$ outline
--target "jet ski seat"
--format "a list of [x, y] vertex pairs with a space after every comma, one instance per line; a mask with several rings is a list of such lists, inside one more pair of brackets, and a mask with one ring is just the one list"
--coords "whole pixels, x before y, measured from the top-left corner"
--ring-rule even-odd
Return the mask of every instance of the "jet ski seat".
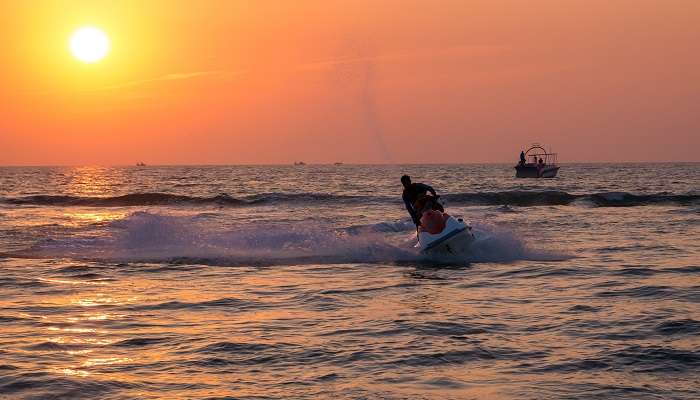
[[421, 225], [420, 227], [420, 231], [424, 231], [431, 234], [437, 234], [441, 232], [445, 229], [447, 219], [449, 218], [449, 215], [435, 210], [429, 210], [424, 212], [422, 216], [420, 221]]

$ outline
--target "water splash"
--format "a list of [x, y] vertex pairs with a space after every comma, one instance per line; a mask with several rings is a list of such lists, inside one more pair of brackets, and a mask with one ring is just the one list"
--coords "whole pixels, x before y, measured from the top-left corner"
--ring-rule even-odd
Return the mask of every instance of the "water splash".
[[445, 262], [463, 264], [473, 262], [506, 262], [525, 259], [548, 260], [559, 260], [563, 256], [530, 249], [515, 233], [508, 229], [486, 224], [475, 224], [474, 229], [476, 240], [468, 257], [460, 259], [429, 257], [420, 254], [414, 246], [416, 242], [413, 225], [408, 221], [383, 222], [342, 228], [320, 227], [316, 224], [292, 223], [249, 223], [235, 228], [225, 229], [217, 228], [214, 222], [191, 216], [178, 216], [137, 212], [115, 221], [93, 235], [79, 235], [43, 240], [20, 255], [27, 257], [60, 257], [128, 262], [185, 262], [222, 265], [257, 264], [274, 265], [292, 263], [314, 263], [325, 264], [344, 263]]

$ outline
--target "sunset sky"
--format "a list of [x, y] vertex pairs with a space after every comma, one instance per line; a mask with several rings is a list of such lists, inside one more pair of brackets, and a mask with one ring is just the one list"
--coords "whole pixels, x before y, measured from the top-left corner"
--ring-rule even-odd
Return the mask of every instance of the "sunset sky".
[[[373, 0], [185, 1], [7, 0], [0, 2], [0, 165], [117, 164], [256, 164], [305, 162], [388, 163], [452, 162], [516, 162], [520, 148], [538, 141], [557, 151], [561, 162], [614, 161], [700, 161], [700, 0], [439, 0]], [[103, 29], [112, 46], [103, 60], [87, 64], [73, 57], [68, 46], [72, 32], [85, 25]]]

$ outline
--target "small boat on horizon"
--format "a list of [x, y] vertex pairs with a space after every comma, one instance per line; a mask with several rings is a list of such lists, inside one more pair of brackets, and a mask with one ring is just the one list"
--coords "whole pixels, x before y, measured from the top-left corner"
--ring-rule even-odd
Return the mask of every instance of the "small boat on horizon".
[[136, 166], [145, 166], [147, 165], [143, 162], [138, 162], [137, 161]]
[[301, 166], [306, 165], [306, 163], [302, 161], [295, 161], [294, 164], [296, 166]]
[[521, 152], [520, 161], [515, 167], [517, 178], [555, 178], [560, 167], [557, 164], [557, 154], [546, 151], [540, 144], [534, 143], [528, 150]]

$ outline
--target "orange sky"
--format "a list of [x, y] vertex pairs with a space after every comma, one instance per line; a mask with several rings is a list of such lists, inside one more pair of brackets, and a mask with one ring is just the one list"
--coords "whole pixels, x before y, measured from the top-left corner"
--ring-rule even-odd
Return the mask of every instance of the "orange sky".
[[[317, 162], [379, 163], [516, 161], [520, 148], [536, 140], [558, 151], [560, 161], [700, 161], [700, 0], [439, 0], [369, 0], [191, 1], [187, 0], [111, 1], [82, 0], [46, 1], [7, 0], [0, 3], [0, 165], [113, 164], [215, 164]], [[71, 32], [82, 25], [100, 26], [109, 35], [113, 47], [107, 58], [97, 64], [83, 64], [71, 57], [67, 43]]]

